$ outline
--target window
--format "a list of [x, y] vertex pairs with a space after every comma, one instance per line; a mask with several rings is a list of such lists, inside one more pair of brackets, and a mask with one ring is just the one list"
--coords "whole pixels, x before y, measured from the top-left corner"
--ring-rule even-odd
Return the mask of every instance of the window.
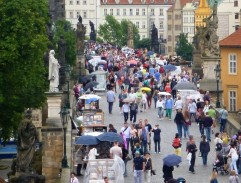
[[158, 10], [160, 11], [159, 14], [161, 17], [163, 14], [163, 9]]
[[71, 10], [69, 13], [69, 17], [72, 18], [73, 18], [73, 12]]
[[168, 46], [168, 52], [172, 52], [172, 47], [170, 46]]
[[117, 9], [117, 16], [121, 15], [120, 14], [120, 9]]
[[106, 17], [107, 13], [107, 9], [104, 9], [104, 14]]
[[113, 9], [110, 9], [110, 15], [113, 15]]
[[136, 23], [136, 26], [139, 30], [139, 24], [140, 24], [138, 20]]
[[172, 26], [170, 25], [168, 25], [168, 30], [170, 31]]
[[142, 9], [142, 15], [145, 15], [146, 14], [145, 11], [146, 13], [145, 9]]
[[184, 17], [184, 23], [188, 23], [188, 17]]
[[68, 4], [73, 5], [73, 1], [72, 0], [68, 2], [70, 3]]
[[83, 0], [83, 5], [86, 5], [87, 3], [87, 1], [85, 0]]
[[168, 20], [171, 20], [172, 19], [172, 15], [168, 15]]
[[234, 0], [234, 7], [238, 7], [238, 0]]
[[76, 3], [78, 5], [81, 3], [77, 0]]
[[126, 15], [126, 9], [123, 9], [123, 15]]
[[130, 14], [132, 17], [133, 13], [133, 9], [130, 9]]
[[175, 19], [178, 19], [179, 17], [179, 15], [177, 14], [175, 14]]
[[83, 13], [83, 18], [87, 18], [87, 12], [85, 10]]
[[142, 28], [145, 29], [146, 28], [146, 24], [144, 20], [142, 23]]
[[239, 19], [239, 13], [235, 13], [235, 19]]
[[236, 74], [237, 59], [236, 55], [234, 54], [230, 54], [229, 57], [229, 73], [232, 74]]
[[78, 10], [76, 13], [76, 14], [77, 19], [80, 15], [80, 12]]
[[155, 15], [155, 13], [154, 9], [151, 9], [151, 11], [150, 15], [153, 16]]
[[154, 24], [154, 21], [151, 21], [150, 26], [151, 30]]
[[139, 9], [136, 9], [136, 15], [139, 15]]
[[168, 35], [168, 41], [172, 41], [172, 36], [170, 35]]
[[229, 111], [231, 111], [235, 112], [236, 110], [236, 103], [237, 97], [236, 99], [237, 94], [236, 96], [236, 91], [229, 91]]
[[161, 19], [159, 23], [159, 28], [162, 29], [163, 29], [163, 21]]
[[178, 27], [178, 25], [175, 25], [175, 30], [179, 30]]

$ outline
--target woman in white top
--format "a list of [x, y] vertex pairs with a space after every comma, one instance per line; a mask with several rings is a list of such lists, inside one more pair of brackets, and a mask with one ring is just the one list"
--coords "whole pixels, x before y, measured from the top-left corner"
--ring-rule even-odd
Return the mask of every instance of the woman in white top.
[[143, 91], [142, 94], [142, 108], [144, 108], [144, 113], [146, 111], [147, 101], [147, 95], [145, 91]]
[[232, 157], [231, 158], [232, 161], [230, 167], [231, 165], [231, 170], [233, 170], [237, 173], [235, 174], [238, 174], [237, 165], [238, 156], [237, 151], [234, 144], [232, 142], [231, 147], [231, 148], [229, 152], [228, 157]]
[[205, 103], [203, 110], [203, 111], [206, 116], [206, 112], [208, 112], [210, 106], [209, 101], [206, 100]]

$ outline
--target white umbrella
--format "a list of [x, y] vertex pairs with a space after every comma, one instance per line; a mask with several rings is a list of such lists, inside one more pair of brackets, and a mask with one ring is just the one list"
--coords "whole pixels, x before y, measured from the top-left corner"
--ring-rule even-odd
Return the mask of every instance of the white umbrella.
[[100, 99], [101, 97], [97, 95], [91, 94], [87, 94], [89, 95], [83, 95], [78, 98], [80, 99]]
[[165, 95], [163, 96], [172, 95], [170, 93], [166, 92], [159, 92], [158, 95]]

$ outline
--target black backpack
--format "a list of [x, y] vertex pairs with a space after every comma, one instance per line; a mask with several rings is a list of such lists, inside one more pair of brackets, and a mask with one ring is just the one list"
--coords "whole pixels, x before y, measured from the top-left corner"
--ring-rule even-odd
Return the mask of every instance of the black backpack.
[[221, 151], [222, 149], [222, 144], [221, 143], [217, 143], [215, 148], [217, 152], [218, 151]]

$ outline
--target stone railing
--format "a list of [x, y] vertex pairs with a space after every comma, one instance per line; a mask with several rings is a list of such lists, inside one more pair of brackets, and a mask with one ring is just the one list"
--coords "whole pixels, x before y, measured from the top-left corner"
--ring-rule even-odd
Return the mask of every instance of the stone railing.
[[[228, 117], [225, 129], [229, 136], [232, 137], [235, 133], [236, 135], [238, 131], [241, 130], [241, 125], [240, 121], [241, 121], [240, 119], [241, 115], [241, 108], [238, 113], [239, 119], [239, 121], [237, 121], [231, 117]], [[219, 116], [219, 111], [222, 109], [215, 109], [217, 114], [217, 127], [218, 125], [217, 129], [219, 132], [220, 125], [218, 120]]]

